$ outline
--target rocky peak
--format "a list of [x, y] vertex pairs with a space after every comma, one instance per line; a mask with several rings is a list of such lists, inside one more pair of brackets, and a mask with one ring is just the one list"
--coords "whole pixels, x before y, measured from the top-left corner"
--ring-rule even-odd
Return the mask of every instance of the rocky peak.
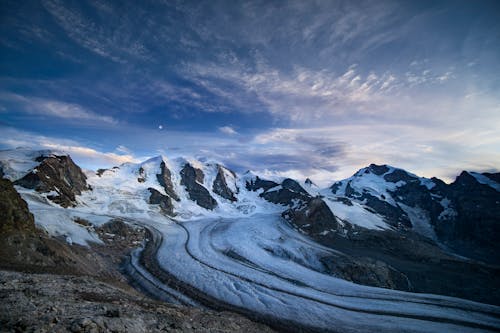
[[289, 178], [283, 180], [282, 184], [281, 184], [284, 189], [287, 189], [294, 192], [300, 193], [304, 195], [308, 195], [308, 192], [303, 189], [298, 182]]
[[41, 156], [37, 159], [40, 163], [36, 168], [22, 178], [16, 181], [15, 184], [27, 188], [34, 189], [39, 192], [55, 192], [47, 197], [51, 200], [64, 207], [73, 206], [76, 204], [76, 195], [80, 195], [82, 191], [90, 190], [86, 182], [86, 177], [78, 165], [77, 166], [69, 156], [62, 156], [52, 155], [50, 156]]
[[266, 191], [270, 189], [279, 185], [279, 184], [273, 181], [268, 180], [264, 180], [256, 176], [255, 179], [246, 182], [246, 186], [247, 190], [252, 191], [256, 191], [262, 188], [265, 192]]
[[[217, 165], [217, 175], [214, 181], [213, 186], [213, 192], [219, 195], [224, 198], [233, 202], [237, 201], [235, 194], [228, 185], [228, 180], [227, 180], [224, 172], [225, 168], [220, 165]], [[229, 172], [235, 177], [235, 176], [234, 172], [230, 171], [231, 170], [225, 169]]]
[[186, 163], [180, 172], [181, 176], [181, 185], [184, 185], [189, 195], [189, 198], [200, 206], [207, 209], [211, 210], [217, 207], [217, 201], [212, 197], [207, 189], [199, 183], [200, 177], [200, 171], [202, 176], [203, 174], [200, 169], [196, 169], [188, 163]]
[[173, 199], [177, 201], [179, 201], [180, 200], [178, 196], [175, 192], [171, 177], [171, 173], [164, 161], [161, 161], [160, 166], [160, 173], [156, 175], [159, 183], [165, 190], [165, 193]]
[[367, 169], [376, 175], [380, 176], [386, 173], [390, 170], [388, 166], [384, 164], [385, 165], [382, 165], [370, 164], [368, 168]]
[[305, 185], [310, 186], [318, 186], [309, 178], [307, 178], [304, 182]]

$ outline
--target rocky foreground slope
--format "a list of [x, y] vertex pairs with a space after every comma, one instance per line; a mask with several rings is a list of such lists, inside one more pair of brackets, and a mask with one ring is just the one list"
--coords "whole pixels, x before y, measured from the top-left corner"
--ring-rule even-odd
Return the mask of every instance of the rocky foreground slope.
[[88, 276], [79, 276], [44, 274], [32, 274], [4, 271], [0, 271], [0, 331], [5, 332], [130, 332], [138, 333], [155, 332], [256, 332], [272, 332], [266, 326], [255, 323], [239, 315], [227, 312], [216, 312], [172, 305], [150, 299], [133, 290], [121, 288]]

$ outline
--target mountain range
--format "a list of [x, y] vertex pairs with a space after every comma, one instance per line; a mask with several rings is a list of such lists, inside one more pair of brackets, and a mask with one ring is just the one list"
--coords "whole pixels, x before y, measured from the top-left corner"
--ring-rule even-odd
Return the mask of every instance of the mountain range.
[[[331, 302], [332, 286], [367, 300], [379, 294], [394, 297], [402, 290], [415, 303], [419, 293], [440, 295], [439, 302], [454, 297], [495, 305], [475, 311], [493, 313], [494, 320], [487, 324], [472, 315], [464, 320], [444, 313], [438, 320], [420, 319], [437, 327], [423, 325], [423, 331], [438, 329], [438, 323], [481, 329], [498, 329], [500, 242], [500, 173], [478, 173], [464, 170], [450, 185], [437, 178], [424, 178], [393, 166], [370, 164], [345, 180], [333, 181], [327, 188], [320, 188], [309, 179], [301, 181], [288, 178], [266, 177], [250, 171], [238, 174], [218, 162], [158, 156], [139, 163], [127, 163], [107, 169], [83, 170], [64, 152], [42, 151], [21, 148], [0, 152], [0, 173], [6, 188], [13, 185], [29, 210], [21, 220], [29, 221], [29, 212], [34, 216], [32, 224], [52, 238], [62, 239], [70, 248], [108, 245], [109, 236], [119, 234], [115, 228], [104, 232], [101, 228], [118, 219], [129, 225], [145, 228], [147, 237], [129, 248], [140, 248], [129, 253], [129, 263], [123, 266], [129, 280], [139, 289], [158, 298], [194, 306], [199, 305], [238, 312], [265, 323], [276, 322], [275, 328], [289, 330], [288, 322], [293, 318], [301, 329], [323, 331], [333, 323], [338, 324], [338, 329], [357, 327], [358, 331], [381, 329], [380, 324], [369, 325], [353, 320], [321, 320], [324, 302]], [[294, 297], [323, 304], [303, 317], [294, 314], [300, 306], [300, 302], [278, 297], [273, 293], [290, 294]], [[428, 316], [427, 309], [399, 313], [396, 317]], [[181, 251], [196, 259], [198, 263], [181, 265]], [[389, 331], [404, 327], [415, 329], [415, 323], [397, 322], [395, 327], [382, 329]], [[2, 230], [20, 229], [4, 218]], [[286, 288], [278, 282], [265, 282], [265, 276], [285, 282]], [[275, 299], [283, 302], [281, 311], [276, 311]], [[370, 316], [387, 315], [371, 309]], [[358, 310], [367, 306], [345, 303]], [[265, 287], [274, 292], [266, 294], [259, 289]], [[131, 237], [127, 230], [122, 237]], [[315, 295], [320, 292], [329, 296]]]

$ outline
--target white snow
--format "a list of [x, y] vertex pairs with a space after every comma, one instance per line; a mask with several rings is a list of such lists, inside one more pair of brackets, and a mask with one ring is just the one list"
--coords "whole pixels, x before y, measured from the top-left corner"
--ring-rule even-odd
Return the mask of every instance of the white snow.
[[0, 150], [0, 166], [4, 173], [4, 177], [12, 181], [18, 180], [27, 174], [33, 171], [40, 162], [36, 162], [35, 159], [40, 156], [47, 156], [55, 154], [60, 155], [68, 155], [62, 152], [58, 152], [47, 150], [34, 150], [27, 148], [19, 148], [11, 150]]
[[487, 185], [500, 192], [500, 184], [491, 179], [484, 175], [476, 172], [469, 172], [469, 174], [473, 176], [476, 180], [478, 182], [482, 184]]
[[368, 229], [380, 230], [383, 229], [389, 229], [391, 228], [384, 220], [381, 216], [371, 212], [364, 208], [364, 206], [354, 201], [351, 201], [353, 205], [349, 206], [333, 198], [327, 197], [324, 200], [334, 215], [343, 221], [361, 227]]
[[399, 205], [401, 208], [408, 216], [412, 225], [412, 230], [418, 233], [435, 241], [437, 241], [437, 237], [433, 228], [430, 222], [430, 219], [428, 215], [425, 211], [418, 207], [412, 207], [399, 203]]
[[16, 189], [27, 203], [30, 211], [34, 216], [36, 225], [40, 228], [44, 230], [50, 235], [56, 237], [62, 237], [67, 240], [69, 244], [75, 243], [86, 246], [90, 242], [101, 244], [102, 242], [91, 228], [86, 227], [74, 222], [75, 217], [79, 217], [88, 220], [95, 225], [99, 225], [108, 221], [109, 217], [105, 218], [91, 214], [81, 213], [75, 210], [69, 208], [65, 209], [57, 205], [52, 203], [35, 191], [16, 186]]
[[456, 216], [457, 216], [457, 213], [453, 208], [451, 204], [451, 201], [447, 198], [443, 198], [440, 202], [444, 209], [440, 214], [438, 217], [439, 220], [447, 220]]

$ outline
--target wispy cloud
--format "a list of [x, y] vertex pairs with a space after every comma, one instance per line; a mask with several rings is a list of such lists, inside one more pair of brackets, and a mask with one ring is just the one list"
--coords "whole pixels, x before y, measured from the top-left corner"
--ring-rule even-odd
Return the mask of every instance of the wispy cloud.
[[[86, 15], [84, 10], [79, 7], [77, 3], [72, 3], [56, 0], [43, 0], [43, 5], [69, 37], [81, 46], [98, 55], [119, 63], [127, 63], [129, 58], [147, 60], [153, 57], [145, 45], [138, 38], [134, 37], [133, 29], [135, 28], [131, 16], [138, 15], [143, 11], [138, 7], [132, 4], [133, 8], [128, 10], [121, 15], [115, 15], [109, 12], [116, 10], [103, 3], [97, 2], [94, 3], [96, 11], [91, 15]], [[108, 20], [108, 25], [99, 24], [101, 19]]]
[[127, 162], [138, 162], [137, 158], [129, 152], [127, 153], [117, 154], [113, 152], [104, 152], [94, 148], [89, 147], [77, 141], [39, 135], [6, 127], [0, 127], [4, 135], [0, 137], [0, 146], [4, 148], [13, 149], [19, 147], [28, 147], [32, 149], [46, 149], [69, 154], [74, 159], [76, 163], [84, 166], [90, 168], [109, 167], [121, 164]]
[[13, 103], [24, 112], [31, 114], [70, 120], [77, 120], [98, 123], [104, 123], [113, 125], [119, 122], [110, 116], [104, 116], [86, 109], [82, 106], [77, 104], [42, 98], [37, 97], [25, 96], [9, 93], [0, 93], [0, 101], [11, 103]]

